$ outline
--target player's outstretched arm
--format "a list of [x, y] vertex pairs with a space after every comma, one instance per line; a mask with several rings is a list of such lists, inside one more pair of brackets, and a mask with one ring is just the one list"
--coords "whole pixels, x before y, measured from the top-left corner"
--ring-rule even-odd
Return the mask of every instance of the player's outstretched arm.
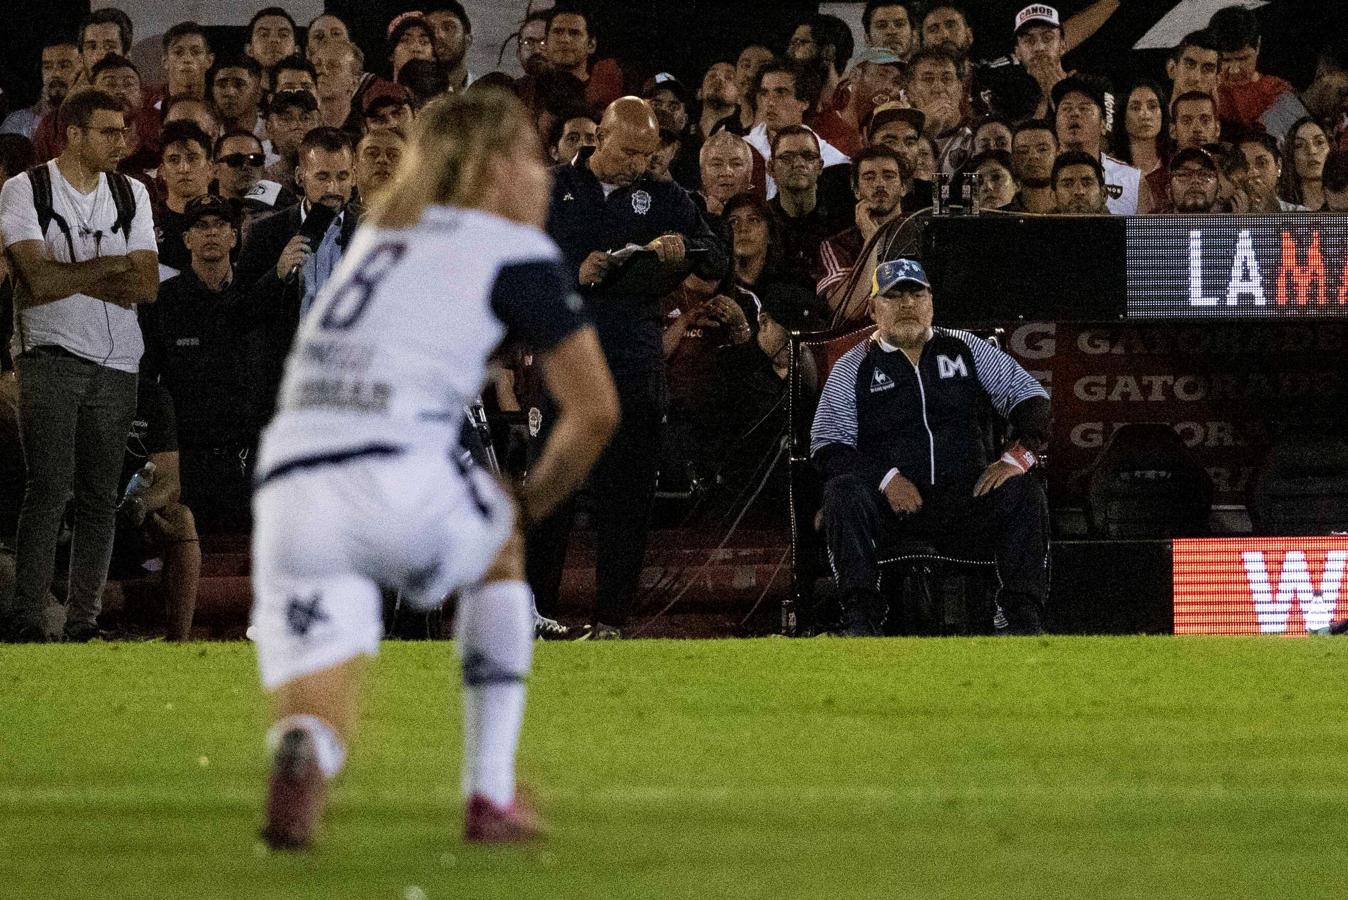
[[593, 327], [587, 326], [571, 333], [542, 357], [542, 370], [546, 387], [559, 408], [558, 418], [538, 460], [531, 468], [521, 493], [522, 512], [527, 520], [536, 521], [546, 516], [582, 483], [616, 429], [619, 418], [618, 400], [611, 376]]

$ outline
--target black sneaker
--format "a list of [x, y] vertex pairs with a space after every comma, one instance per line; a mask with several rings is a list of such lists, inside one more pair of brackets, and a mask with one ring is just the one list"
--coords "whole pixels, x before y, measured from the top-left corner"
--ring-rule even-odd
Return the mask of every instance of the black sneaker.
[[561, 623], [556, 620], [539, 615], [535, 619], [535, 636], [537, 640], [548, 641], [572, 641], [585, 640], [591, 637], [592, 628], [588, 625], [576, 626], [568, 626]]
[[86, 643], [99, 636], [99, 629], [95, 623], [71, 623], [64, 628], [64, 641], [68, 643]]

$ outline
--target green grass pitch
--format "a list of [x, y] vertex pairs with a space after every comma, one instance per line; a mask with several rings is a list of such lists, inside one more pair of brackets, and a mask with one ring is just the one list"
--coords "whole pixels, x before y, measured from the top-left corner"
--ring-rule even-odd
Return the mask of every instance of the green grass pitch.
[[636, 642], [539, 646], [520, 767], [555, 831], [538, 848], [471, 848], [460, 840], [457, 670], [448, 644], [386, 644], [374, 669], [363, 731], [335, 793], [318, 850], [307, 857], [267, 856], [254, 840], [266, 762], [260, 746], [265, 713], [247, 644], [133, 644], [0, 648], [0, 898], [389, 898], [438, 898], [1348, 897], [1348, 740], [1342, 716], [1348, 641], [1266, 639], [1046, 638], [994, 639]]

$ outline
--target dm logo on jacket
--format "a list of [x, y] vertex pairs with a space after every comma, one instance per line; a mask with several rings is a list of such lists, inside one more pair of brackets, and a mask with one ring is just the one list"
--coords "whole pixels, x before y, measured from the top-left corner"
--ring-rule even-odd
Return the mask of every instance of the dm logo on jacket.
[[632, 193], [631, 200], [634, 213], [638, 215], [646, 215], [652, 206], [652, 198], [650, 194], [643, 190], [639, 190]]
[[937, 358], [939, 376], [942, 380], [958, 376], [965, 377], [969, 376], [965, 360], [961, 357], [952, 358], [941, 353]]

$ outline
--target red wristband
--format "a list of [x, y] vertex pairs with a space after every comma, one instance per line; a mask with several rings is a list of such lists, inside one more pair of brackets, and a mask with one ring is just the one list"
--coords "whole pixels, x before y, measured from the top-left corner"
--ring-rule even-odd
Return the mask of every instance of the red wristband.
[[1030, 450], [1022, 446], [1019, 442], [1015, 442], [1005, 450], [999, 461], [1015, 466], [1020, 469], [1022, 473], [1027, 472], [1037, 464], [1037, 456]]

